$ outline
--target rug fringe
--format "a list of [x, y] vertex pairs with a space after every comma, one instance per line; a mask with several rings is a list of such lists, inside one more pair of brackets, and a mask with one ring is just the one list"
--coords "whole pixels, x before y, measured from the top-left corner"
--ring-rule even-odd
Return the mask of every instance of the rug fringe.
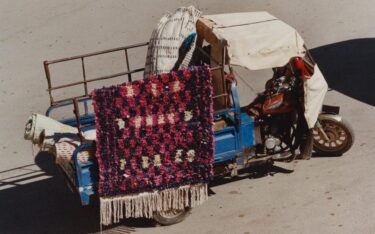
[[150, 192], [146, 192], [134, 195], [129, 195], [110, 197], [100, 197], [100, 214], [101, 224], [105, 225], [109, 225], [113, 223], [118, 223], [120, 219], [133, 217], [134, 218], [144, 217], [147, 218], [152, 218], [155, 211], [166, 211], [172, 209], [181, 210], [186, 208], [184, 207], [195, 207], [201, 204], [208, 199], [208, 191], [207, 184], [199, 184], [195, 185], [189, 185], [176, 188], [167, 189], [160, 191]]

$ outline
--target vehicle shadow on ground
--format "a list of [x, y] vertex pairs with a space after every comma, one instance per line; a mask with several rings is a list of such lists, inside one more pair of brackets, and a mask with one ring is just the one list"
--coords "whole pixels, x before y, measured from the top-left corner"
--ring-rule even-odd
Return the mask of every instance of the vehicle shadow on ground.
[[[10, 179], [2, 177], [0, 181], [0, 221], [1, 233], [100, 233], [99, 214], [99, 206], [98, 201], [94, 201], [92, 205], [86, 206], [81, 206], [78, 195], [73, 194], [65, 182], [63, 177], [54, 165], [54, 160], [53, 156], [46, 152], [39, 152], [35, 159], [36, 165], [40, 167], [42, 172], [50, 178], [28, 183], [22, 183], [31, 179], [32, 175], [28, 176], [29, 172], [27, 172], [23, 175], [17, 176], [18, 179], [7, 182]], [[294, 171], [273, 165], [252, 167], [240, 176], [230, 179], [222, 179], [213, 181], [209, 186], [212, 187], [242, 179], [249, 178], [255, 179], [278, 173], [290, 173]], [[155, 227], [155, 221], [148, 219], [125, 219], [119, 224], [103, 227], [102, 233], [129, 233], [133, 232], [138, 228]], [[11, 184], [16, 185], [14, 187], [1, 190], [1, 186]]]
[[[19, 175], [7, 178], [1, 177], [0, 182], [0, 221], [1, 233], [95, 233], [100, 233], [99, 214], [99, 207], [97, 203], [86, 207], [80, 206], [79, 197], [73, 194], [65, 183], [64, 179], [55, 166], [53, 156], [45, 152], [40, 152], [36, 157], [35, 162], [42, 170], [43, 174], [50, 176], [50, 178], [32, 182], [26, 184], [26, 181], [34, 178], [30, 171], [25, 171], [24, 175]], [[155, 226], [154, 221], [147, 219], [128, 219], [117, 225], [112, 225], [108, 227], [103, 227], [103, 233], [130, 233], [134, 231], [136, 227], [151, 227]], [[14, 185], [14, 187], [1, 190], [4, 185]], [[2, 172], [0, 170], [0, 177]]]
[[321, 153], [313, 152], [312, 157], [315, 158], [339, 158], [343, 156], [342, 154], [335, 155], [333, 154], [325, 154]]
[[370, 105], [375, 106], [375, 71], [374, 67], [375, 55], [375, 38], [369, 38], [365, 39], [355, 39], [331, 44], [315, 48], [310, 50], [311, 54], [318, 64], [328, 83], [329, 87], [339, 92]]
[[[262, 178], [268, 176], [274, 176], [274, 175], [279, 173], [286, 174], [292, 173], [294, 170], [287, 169], [282, 167], [271, 164], [262, 164], [264, 165], [253, 166], [239, 172], [238, 176], [232, 177], [226, 177], [218, 178], [209, 183], [209, 187], [213, 187], [218, 186], [237, 181], [245, 179], [257, 179]], [[214, 195], [215, 193], [211, 190], [210, 189], [209, 194], [210, 195]]]

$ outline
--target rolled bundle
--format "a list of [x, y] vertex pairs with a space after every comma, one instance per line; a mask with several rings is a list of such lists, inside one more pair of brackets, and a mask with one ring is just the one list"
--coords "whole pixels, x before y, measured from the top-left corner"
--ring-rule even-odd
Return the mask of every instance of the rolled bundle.
[[72, 127], [61, 123], [60, 122], [46, 116], [34, 113], [28, 118], [25, 129], [24, 138], [27, 140], [32, 140], [33, 144], [37, 144], [41, 146], [49, 148], [53, 146], [57, 140], [64, 136], [69, 136], [75, 137], [78, 132], [77, 128]]

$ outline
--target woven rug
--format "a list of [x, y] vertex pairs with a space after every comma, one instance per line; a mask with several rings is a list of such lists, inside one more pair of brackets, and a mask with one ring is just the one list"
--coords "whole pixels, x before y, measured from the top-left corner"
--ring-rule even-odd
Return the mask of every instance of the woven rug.
[[213, 173], [213, 122], [212, 87], [210, 71], [207, 67], [191, 67], [186, 69], [150, 77], [145, 79], [93, 91], [92, 95], [95, 112], [97, 129], [97, 144], [96, 155], [99, 165], [100, 179], [98, 187], [101, 203], [101, 223], [106, 225], [115, 222], [124, 217], [152, 217], [154, 211], [161, 211], [171, 209], [181, 209], [198, 205], [207, 199], [207, 184]]

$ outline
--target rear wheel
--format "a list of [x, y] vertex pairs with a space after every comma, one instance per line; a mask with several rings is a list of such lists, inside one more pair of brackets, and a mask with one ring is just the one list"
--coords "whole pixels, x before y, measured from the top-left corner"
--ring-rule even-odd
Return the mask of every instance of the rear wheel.
[[354, 140], [354, 133], [352, 129], [348, 123], [345, 120], [339, 121], [333, 118], [329, 118], [325, 119], [318, 119], [324, 131], [324, 133], [316, 127], [313, 130], [314, 150], [319, 153], [331, 155], [342, 155], [350, 149], [353, 144]]
[[159, 224], [164, 225], [170, 225], [178, 223], [184, 220], [190, 213], [191, 208], [186, 208], [183, 210], [174, 210], [162, 211], [158, 211], [154, 213], [154, 220], [158, 222]]

